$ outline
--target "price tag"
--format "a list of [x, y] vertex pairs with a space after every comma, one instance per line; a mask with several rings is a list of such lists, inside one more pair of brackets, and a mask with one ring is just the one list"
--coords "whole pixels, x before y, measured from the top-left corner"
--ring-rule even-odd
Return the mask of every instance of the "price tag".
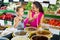
[[0, 0], [1, 3], [3, 1], [1, 0]]
[[7, 21], [7, 25], [12, 25], [12, 22], [11, 21]]
[[56, 1], [58, 0], [49, 0], [50, 4], [56, 4]]
[[9, 0], [4, 0], [4, 3], [9, 2]]
[[42, 7], [48, 7], [49, 5], [49, 3], [41, 3], [42, 5]]
[[29, 1], [27, 0], [23, 0], [27, 2]]
[[4, 22], [4, 20], [0, 20], [0, 23], [3, 27], [5, 25]]
[[54, 34], [60, 35], [59, 34], [59, 30], [51, 28], [49, 28], [50, 31]]
[[43, 0], [42, 0], [36, 0], [34, 1], [43, 2]]
[[12, 0], [15, 2], [19, 2], [19, 0]]

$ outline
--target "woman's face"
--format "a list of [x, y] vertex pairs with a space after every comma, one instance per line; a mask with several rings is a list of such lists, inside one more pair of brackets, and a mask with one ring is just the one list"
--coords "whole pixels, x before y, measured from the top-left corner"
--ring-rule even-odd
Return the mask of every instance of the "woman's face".
[[18, 12], [17, 13], [18, 15], [23, 16], [24, 9], [23, 8], [19, 8]]
[[38, 12], [38, 9], [35, 4], [32, 4], [32, 10], [36, 12], [37, 10]]

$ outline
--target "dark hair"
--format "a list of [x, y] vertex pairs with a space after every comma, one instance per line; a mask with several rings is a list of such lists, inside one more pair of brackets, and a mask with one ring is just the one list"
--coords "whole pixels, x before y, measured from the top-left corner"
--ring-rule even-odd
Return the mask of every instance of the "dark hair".
[[21, 9], [21, 6], [19, 6], [16, 8], [16, 12], [20, 11], [19, 10], [20, 7]]
[[36, 1], [32, 3], [35, 4], [38, 9], [39, 7], [39, 12], [43, 12], [44, 13], [42, 6], [39, 2]]

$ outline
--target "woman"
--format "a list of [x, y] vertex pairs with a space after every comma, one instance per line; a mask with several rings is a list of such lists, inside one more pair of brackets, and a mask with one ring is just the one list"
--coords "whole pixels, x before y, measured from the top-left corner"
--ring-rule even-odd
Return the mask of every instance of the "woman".
[[32, 7], [32, 11], [29, 11], [28, 16], [29, 17], [25, 19], [24, 22], [25, 28], [27, 24], [30, 24], [30, 27], [36, 27], [41, 24], [43, 20], [44, 14], [42, 6], [39, 2], [35, 1], [34, 3], [33, 1]]
[[14, 19], [14, 27], [17, 28], [24, 28], [24, 27], [23, 23], [21, 23], [24, 10], [23, 8], [19, 6], [19, 7], [16, 8], [16, 11], [17, 15]]

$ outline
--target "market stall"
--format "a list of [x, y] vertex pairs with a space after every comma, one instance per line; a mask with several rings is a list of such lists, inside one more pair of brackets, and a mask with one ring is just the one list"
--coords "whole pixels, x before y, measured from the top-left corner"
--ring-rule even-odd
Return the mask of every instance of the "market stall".
[[[41, 0], [6, 0], [8, 1], [5, 0], [3, 1], [1, 1], [0, 8], [0, 37], [1, 35], [0, 40], [45, 40], [43, 39], [48, 40], [60, 40], [59, 37], [60, 39], [60, 0], [56, 0], [58, 1], [54, 0], [54, 4], [52, 0], [47, 1], [49, 0], [47, 0], [43, 1], [45, 0], [39, 1]], [[44, 11], [44, 16], [43, 23], [41, 25], [40, 24], [38, 28], [31, 27], [27, 27], [29, 26], [28, 24], [26, 28], [22, 29], [18, 29], [20, 28], [16, 29], [18, 28], [14, 28], [14, 19], [16, 16], [16, 12], [15, 8], [19, 6], [23, 6], [22, 5], [24, 2], [26, 4], [23, 17], [25, 19], [27, 16], [28, 12], [31, 8], [32, 2], [35, 2], [33, 1], [38, 1], [42, 4]], [[23, 23], [21, 20], [22, 24], [23, 26]]]

